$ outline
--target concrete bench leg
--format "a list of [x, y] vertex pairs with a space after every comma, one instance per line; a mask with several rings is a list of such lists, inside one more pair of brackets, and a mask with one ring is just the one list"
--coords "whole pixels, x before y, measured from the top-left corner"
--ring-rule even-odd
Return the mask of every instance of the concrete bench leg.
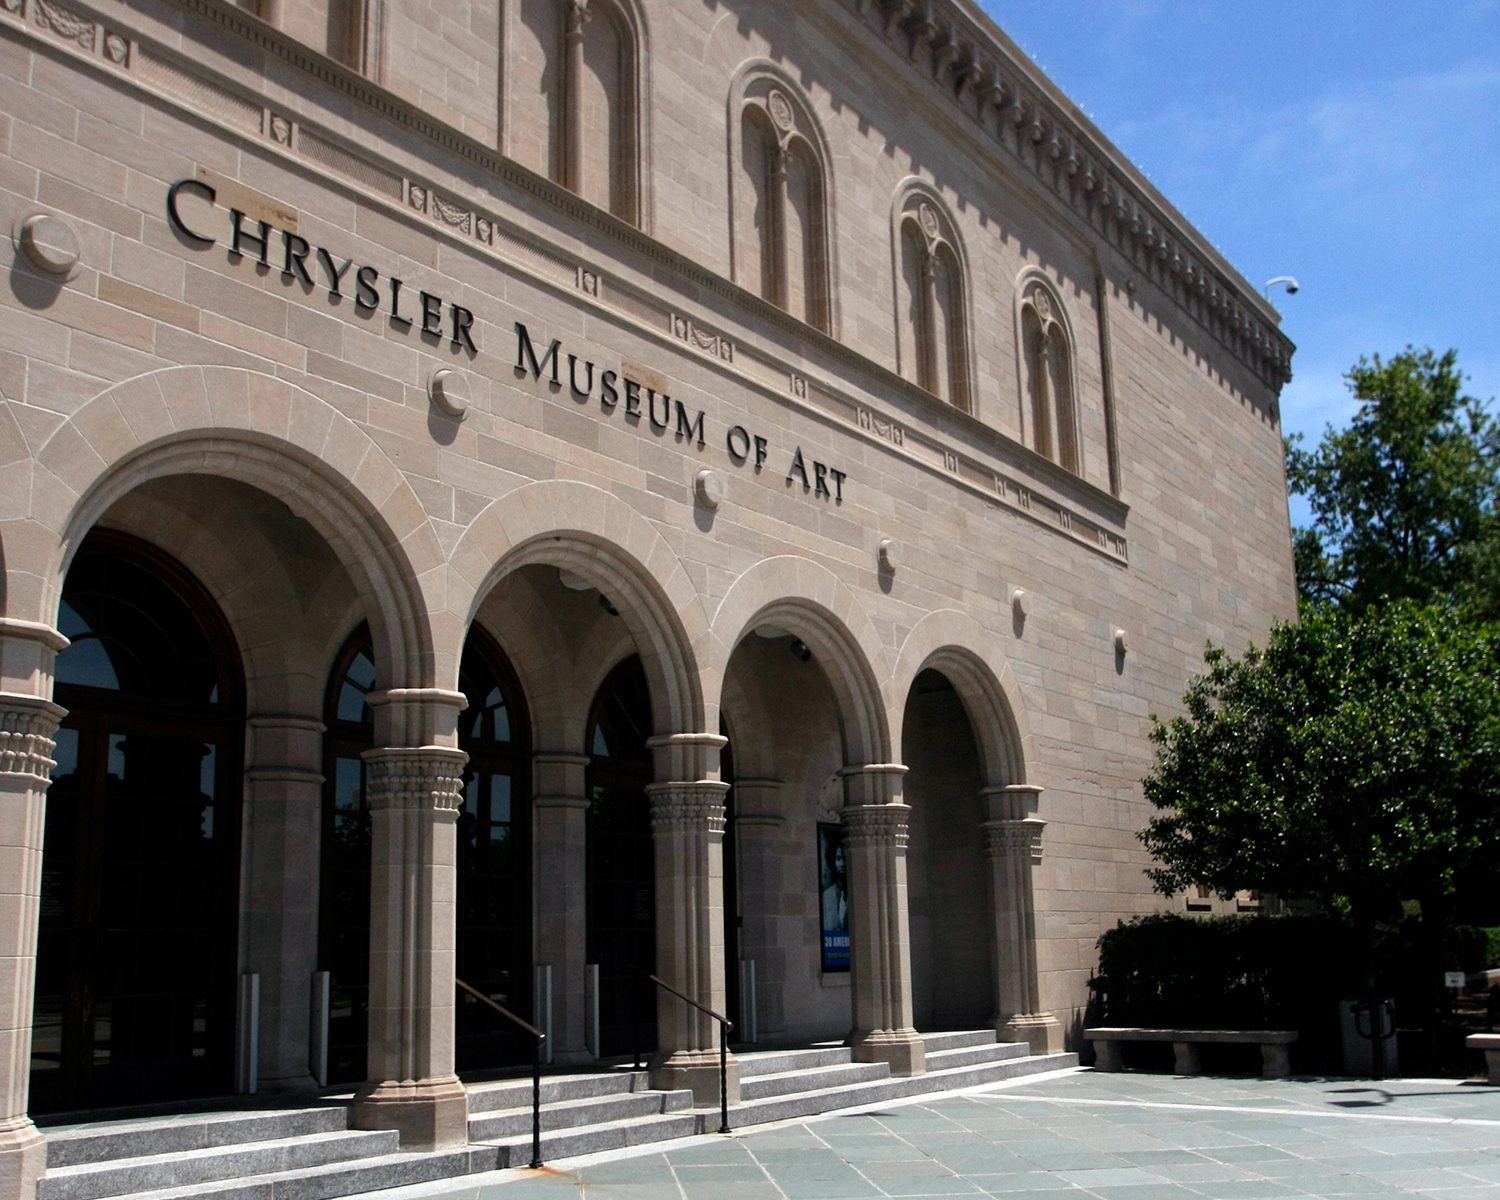
[[1486, 1049], [1485, 1055], [1488, 1073], [1488, 1082], [1492, 1085], [1500, 1086], [1500, 1050], [1494, 1049]]
[[1199, 1048], [1196, 1043], [1184, 1042], [1173, 1042], [1175, 1061], [1175, 1073], [1179, 1075], [1197, 1075], [1201, 1073], [1201, 1066]]
[[1122, 1069], [1120, 1053], [1120, 1048], [1115, 1042], [1106, 1040], [1098, 1040], [1093, 1043], [1096, 1055], [1095, 1069], [1106, 1072], [1118, 1072]]
[[1263, 1064], [1262, 1077], [1267, 1079], [1288, 1078], [1291, 1074], [1289, 1046], [1281, 1043], [1266, 1043], [1261, 1046]]

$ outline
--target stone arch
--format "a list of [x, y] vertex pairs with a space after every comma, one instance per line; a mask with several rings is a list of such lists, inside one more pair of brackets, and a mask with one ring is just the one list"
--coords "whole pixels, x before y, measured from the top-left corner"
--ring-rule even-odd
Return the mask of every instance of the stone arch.
[[623, 506], [617, 497], [593, 485], [570, 481], [543, 481], [525, 485], [492, 502], [474, 519], [450, 557], [448, 620], [455, 624], [440, 631], [439, 677], [452, 686], [463, 636], [485, 598], [503, 577], [524, 565], [545, 564], [582, 576], [619, 607], [642, 658], [650, 685], [656, 730], [665, 733], [717, 731], [717, 709], [708, 708], [701, 668], [711, 632], [698, 595], [677, 555], [648, 521]]
[[826, 568], [801, 556], [787, 555], [763, 560], [742, 574], [723, 597], [713, 619], [715, 657], [709, 674], [721, 685], [734, 648], [759, 625], [774, 625], [796, 635], [815, 653], [836, 697], [842, 714], [848, 766], [891, 762], [890, 723], [878, 682], [884, 673], [879, 634], [853, 591]]
[[894, 746], [900, 748], [906, 699], [919, 673], [928, 668], [939, 671], [949, 680], [967, 711], [980, 755], [987, 787], [1026, 783], [1026, 749], [1030, 743], [1017, 681], [1007, 661], [996, 650], [1001, 635], [986, 630], [972, 618], [956, 610], [938, 610], [923, 617], [909, 632], [897, 656], [889, 702]]
[[426, 514], [401, 473], [365, 431], [319, 397], [285, 381], [239, 368], [194, 366], [162, 369], [115, 385], [91, 400], [54, 432], [37, 452], [29, 518], [49, 534], [54, 548], [45, 570], [36, 619], [54, 620], [65, 573], [81, 539], [116, 502], [146, 482], [172, 475], [217, 475], [245, 483], [282, 501], [321, 535], [364, 597], [378, 652], [390, 669], [389, 687], [431, 687], [433, 675], [432, 640], [420, 583], [441, 567], [441, 553]]

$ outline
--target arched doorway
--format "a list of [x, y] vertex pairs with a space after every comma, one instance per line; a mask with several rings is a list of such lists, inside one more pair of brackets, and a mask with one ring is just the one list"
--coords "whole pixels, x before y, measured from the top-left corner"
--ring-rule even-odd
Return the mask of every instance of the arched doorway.
[[[468, 754], [457, 840], [456, 975], [519, 1015], [530, 1015], [531, 944], [529, 726], [519, 685], [500, 647], [477, 626], [467, 640], [460, 667], [460, 686], [469, 704], [459, 719], [459, 746]], [[320, 885], [319, 969], [330, 972], [329, 1082], [350, 1083], [365, 1079], [370, 935], [371, 832], [365, 797], [363, 753], [374, 746], [374, 723], [365, 697], [377, 680], [369, 629], [362, 625], [349, 639], [336, 659], [325, 701], [325, 790]], [[527, 1060], [531, 1049], [478, 1003], [460, 1003], [456, 1013], [456, 1068], [464, 1072], [481, 1071]]]
[[69, 711], [57, 734], [56, 763], [46, 811], [39, 922], [30, 1111], [37, 1113], [224, 1093], [232, 1089], [244, 699], [240, 658], [225, 619], [201, 585], [171, 557], [138, 539], [98, 530], [81, 544], [65, 581], [58, 624], [72, 644], [57, 657], [55, 699]]
[[985, 818], [980, 791], [983, 785], [982, 765], [969, 713], [946, 674], [930, 668], [917, 674], [907, 698], [903, 728], [903, 760], [909, 769], [905, 782], [905, 798], [912, 808], [907, 859], [914, 1018], [919, 1029], [981, 1028], [990, 1023], [994, 1014], [994, 981], [993, 913], [981, 825]]
[[620, 663], [599, 687], [588, 722], [586, 747], [590, 755], [586, 783], [589, 804], [586, 821], [587, 961], [598, 966], [598, 1045], [602, 1057], [654, 1050], [656, 1043], [656, 997], [641, 973], [655, 970], [655, 859], [647, 784], [652, 780], [652, 762], [647, 740], [651, 732], [651, 707], [646, 677], [639, 657], [631, 656]]

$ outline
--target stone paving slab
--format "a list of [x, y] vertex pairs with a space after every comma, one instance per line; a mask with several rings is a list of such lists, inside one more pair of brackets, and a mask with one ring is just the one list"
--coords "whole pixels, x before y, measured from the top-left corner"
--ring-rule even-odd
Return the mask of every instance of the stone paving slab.
[[1287, 1200], [1420, 1197], [1424, 1200], [1500, 1200], [1500, 1089], [1446, 1081], [1262, 1080], [1073, 1071], [943, 1095], [657, 1146], [630, 1157], [603, 1156], [371, 1194], [382, 1200], [540, 1200], [864, 1200], [877, 1197], [968, 1197], [998, 1200]]

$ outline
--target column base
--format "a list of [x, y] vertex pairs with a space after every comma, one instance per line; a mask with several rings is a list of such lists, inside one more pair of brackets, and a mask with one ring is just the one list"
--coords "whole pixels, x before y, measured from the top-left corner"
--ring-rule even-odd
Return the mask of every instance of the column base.
[[925, 1044], [914, 1029], [882, 1030], [854, 1034], [850, 1041], [853, 1060], [859, 1062], [883, 1062], [889, 1065], [892, 1076], [911, 1076], [925, 1073]]
[[28, 1117], [20, 1117], [0, 1124], [0, 1196], [8, 1200], [35, 1200], [38, 1181], [44, 1174], [46, 1156], [45, 1139]]
[[[652, 1065], [650, 1073], [652, 1087], [659, 1090], [692, 1090], [694, 1107], [717, 1108], [720, 1103], [719, 1057], [716, 1050], [699, 1052], [681, 1051], [670, 1055], [666, 1060]], [[737, 1106], [740, 1102], [740, 1063], [731, 1053], [726, 1059], [725, 1084], [728, 1106]]]
[[1027, 1043], [1033, 1056], [1060, 1052], [1063, 1047], [1063, 1032], [1061, 1024], [1050, 1014], [1017, 1014], [997, 1023], [997, 1035], [1004, 1041]]
[[468, 1144], [468, 1112], [466, 1091], [455, 1075], [449, 1077], [411, 1082], [386, 1081], [368, 1084], [356, 1095], [351, 1112], [351, 1127], [367, 1130], [394, 1130], [399, 1133], [401, 1150], [429, 1150]]

